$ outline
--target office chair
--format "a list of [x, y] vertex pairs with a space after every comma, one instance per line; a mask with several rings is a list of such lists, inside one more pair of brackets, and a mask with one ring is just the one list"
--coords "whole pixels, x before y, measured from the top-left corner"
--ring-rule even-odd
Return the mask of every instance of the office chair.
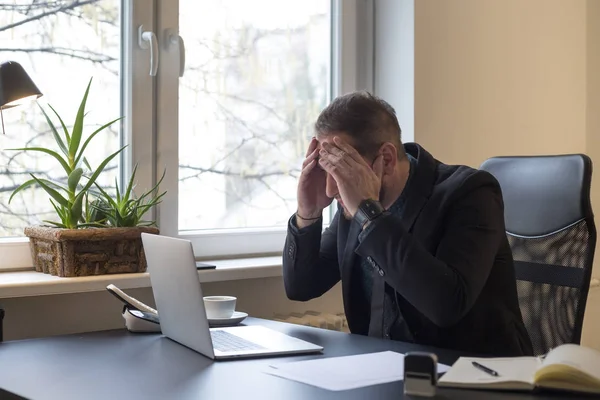
[[502, 157], [489, 158], [479, 168], [489, 172], [499, 181], [503, 193], [506, 231], [513, 254], [520, 308], [536, 354], [540, 355], [563, 343], [580, 343], [584, 315], [591, 276], [596, 240], [596, 231], [590, 199], [592, 163], [588, 155], [571, 155]]

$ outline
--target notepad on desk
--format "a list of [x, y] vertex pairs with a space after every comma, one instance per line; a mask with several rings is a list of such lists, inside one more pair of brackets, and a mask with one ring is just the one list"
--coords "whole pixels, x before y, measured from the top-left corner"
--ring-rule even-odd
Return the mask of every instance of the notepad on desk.
[[[573, 344], [565, 344], [557, 347], [549, 352], [545, 358], [537, 357], [491, 358], [474, 358], [460, 357], [445, 375], [439, 380], [438, 385], [444, 387], [532, 391], [536, 389], [554, 389], [593, 393], [600, 393], [600, 351]], [[483, 369], [488, 369], [497, 372], [497, 377], [486, 371]], [[473, 362], [477, 363], [485, 368], [477, 367]]]

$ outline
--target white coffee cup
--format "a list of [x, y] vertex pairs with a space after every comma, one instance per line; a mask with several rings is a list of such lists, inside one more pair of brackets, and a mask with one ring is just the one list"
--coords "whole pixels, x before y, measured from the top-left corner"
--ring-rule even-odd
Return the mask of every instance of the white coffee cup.
[[236, 302], [236, 297], [228, 296], [204, 296], [203, 299], [205, 307], [206, 313], [208, 319], [215, 319], [230, 318], [233, 314], [235, 310]]

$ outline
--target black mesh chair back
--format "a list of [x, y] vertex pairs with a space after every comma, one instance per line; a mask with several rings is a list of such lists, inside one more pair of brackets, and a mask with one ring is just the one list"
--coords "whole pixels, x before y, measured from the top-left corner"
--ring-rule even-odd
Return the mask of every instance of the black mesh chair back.
[[497, 157], [486, 160], [479, 168], [491, 173], [499, 181], [504, 198], [506, 231], [513, 254], [521, 312], [536, 355], [544, 354], [552, 348], [565, 343], [580, 343], [584, 314], [591, 276], [596, 239], [596, 231], [590, 199], [592, 163], [588, 155], [571, 155], [504, 157]]

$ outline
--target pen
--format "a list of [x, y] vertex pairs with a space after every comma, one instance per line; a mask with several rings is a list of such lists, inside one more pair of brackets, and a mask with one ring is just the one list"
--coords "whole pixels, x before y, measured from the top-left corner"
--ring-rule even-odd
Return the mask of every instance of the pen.
[[499, 376], [498, 372], [495, 371], [483, 365], [478, 363], [479, 362], [472, 361], [472, 365], [478, 369], [487, 373], [493, 376], [497, 377]]

